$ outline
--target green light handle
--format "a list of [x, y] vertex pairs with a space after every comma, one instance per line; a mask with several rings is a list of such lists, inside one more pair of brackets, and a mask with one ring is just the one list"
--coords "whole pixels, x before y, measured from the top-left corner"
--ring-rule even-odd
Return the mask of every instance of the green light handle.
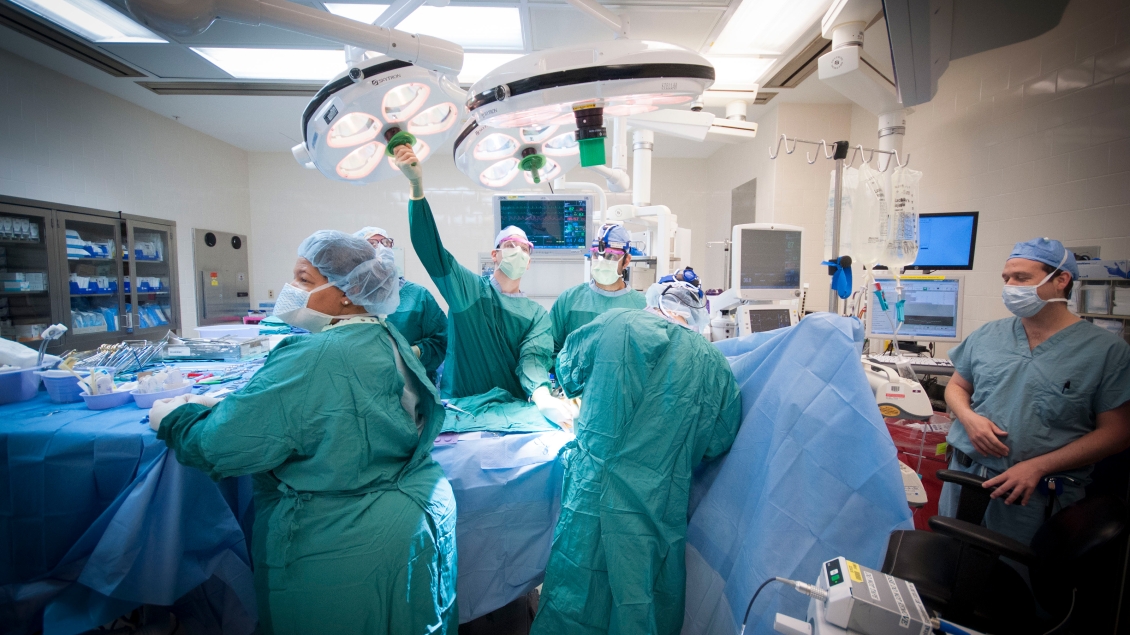
[[[397, 146], [405, 145], [414, 146], [417, 140], [414, 135], [406, 131], [399, 131], [388, 139], [386, 150], [387, 155], [394, 156], [394, 151]], [[410, 164], [414, 167], [418, 163], [414, 162]]]

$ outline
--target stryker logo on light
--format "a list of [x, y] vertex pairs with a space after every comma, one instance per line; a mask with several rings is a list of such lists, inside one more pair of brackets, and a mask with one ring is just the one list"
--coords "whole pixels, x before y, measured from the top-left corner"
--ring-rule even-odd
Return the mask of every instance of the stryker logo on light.
[[376, 86], [380, 84], [391, 80], [400, 78], [402, 74], [397, 74], [371, 80], [372, 85]]

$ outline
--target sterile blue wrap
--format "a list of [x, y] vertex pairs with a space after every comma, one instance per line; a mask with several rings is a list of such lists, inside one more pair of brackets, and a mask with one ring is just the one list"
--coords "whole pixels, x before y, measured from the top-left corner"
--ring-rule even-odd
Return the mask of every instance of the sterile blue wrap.
[[177, 605], [173, 610], [192, 633], [252, 633], [257, 612], [245, 531], [250, 521], [250, 478], [213, 483], [204, 473], [181, 466], [142, 420], [144, 413], [132, 405], [104, 411], [89, 411], [84, 404], [52, 405], [42, 393], [34, 400], [0, 409], [0, 574], [0, 633], [30, 633], [42, 628], [45, 635], [63, 635], [91, 630], [143, 604]]
[[[743, 423], [730, 452], [716, 462], [699, 467], [691, 494], [686, 556], [687, 562], [686, 609], [683, 634], [736, 634], [751, 596], [763, 580], [778, 576], [814, 583], [823, 562], [838, 555], [878, 569], [891, 530], [913, 528], [892, 440], [886, 430], [860, 362], [863, 329], [858, 320], [822, 313], [808, 316], [796, 326], [718, 343], [718, 347], [726, 354], [742, 392]], [[766, 588], [752, 609], [747, 633], [773, 634], [773, 615], [779, 612], [804, 620], [809, 598], [777, 583]]]
[[499, 608], [533, 590], [543, 579], [559, 511], [564, 467], [558, 456], [560, 450], [574, 435], [559, 431], [498, 436], [477, 432], [461, 435], [458, 443], [437, 445], [431, 454], [443, 469], [453, 488], [457, 504], [456, 544], [459, 556], [457, 591], [461, 624]]

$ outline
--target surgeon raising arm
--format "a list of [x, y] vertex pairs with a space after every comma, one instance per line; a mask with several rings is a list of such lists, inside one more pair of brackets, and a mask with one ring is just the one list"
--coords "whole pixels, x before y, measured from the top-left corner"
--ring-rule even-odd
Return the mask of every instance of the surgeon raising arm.
[[547, 419], [559, 424], [571, 420], [572, 412], [568, 404], [550, 395], [548, 373], [552, 362], [553, 344], [550, 320], [546, 310], [520, 292], [520, 281], [529, 265], [532, 248], [523, 231], [515, 227], [505, 227], [496, 238], [492, 255], [496, 268], [491, 276], [480, 276], [459, 264], [443, 245], [429, 205], [424, 196], [421, 165], [408, 144], [396, 147], [395, 156], [399, 166], [411, 183], [409, 214], [411, 240], [418, 256], [449, 306], [449, 342], [440, 389], [442, 396], [451, 398], [479, 395], [499, 386], [521, 400], [529, 395]]
[[318, 231], [301, 244], [292, 282], [282, 289], [276, 303], [276, 315], [313, 333], [284, 339], [246, 386], [218, 404], [195, 396], [157, 404], [150, 413], [151, 424], [183, 464], [201, 469], [214, 478], [253, 474], [255, 511], [252, 552], [261, 632], [304, 634], [335, 632], [357, 634], [456, 634], [458, 618], [456, 603], [455, 503], [451, 487], [429, 452], [444, 420], [443, 409], [422, 365], [401, 335], [386, 326], [383, 316], [396, 310], [399, 289], [392, 252], [339, 232]]
[[[946, 389], [946, 402], [958, 418], [946, 439], [956, 449], [949, 468], [990, 477], [983, 486], [996, 488], [984, 519], [986, 526], [1028, 545], [1047, 515], [1081, 499], [1095, 463], [1130, 446], [1130, 347], [1122, 339], [1072, 314], [1065, 305], [1079, 271], [1073, 255], [1058, 241], [1042, 238], [1016, 244], [1003, 269], [1003, 302], [1016, 317], [991, 322], [978, 329], [950, 353], [956, 371]], [[959, 487], [946, 483], [939, 501], [939, 513], [949, 516], [956, 515]], [[1056, 479], [1064, 487], [1049, 510], [1047, 493], [1039, 490], [1043, 477], [1063, 474], [1072, 480]]]

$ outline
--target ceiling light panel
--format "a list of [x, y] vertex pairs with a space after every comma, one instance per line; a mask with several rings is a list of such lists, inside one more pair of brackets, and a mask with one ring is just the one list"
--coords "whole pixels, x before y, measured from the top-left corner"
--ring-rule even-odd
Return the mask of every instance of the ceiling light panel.
[[345, 68], [345, 58], [342, 49], [293, 49], [192, 47], [192, 50], [232, 76], [239, 79], [306, 80], [328, 80]]
[[[466, 49], [493, 50], [524, 50], [520, 15], [517, 7], [449, 6], [443, 7], [421, 6], [396, 26], [398, 30], [441, 38], [458, 44]], [[340, 16], [371, 24], [387, 9], [389, 5], [328, 3], [326, 7], [330, 12]]]
[[720, 56], [708, 55], [707, 58], [714, 67], [716, 75], [715, 83], [711, 86], [711, 90], [749, 90], [759, 83], [760, 78], [775, 64], [776, 59], [745, 56]]
[[723, 54], [783, 55], [803, 33], [821, 18], [830, 5], [830, 0], [743, 0], [711, 47], [710, 54]]
[[116, 10], [98, 0], [11, 0], [16, 4], [92, 42], [105, 43], [167, 43], [167, 41]]

